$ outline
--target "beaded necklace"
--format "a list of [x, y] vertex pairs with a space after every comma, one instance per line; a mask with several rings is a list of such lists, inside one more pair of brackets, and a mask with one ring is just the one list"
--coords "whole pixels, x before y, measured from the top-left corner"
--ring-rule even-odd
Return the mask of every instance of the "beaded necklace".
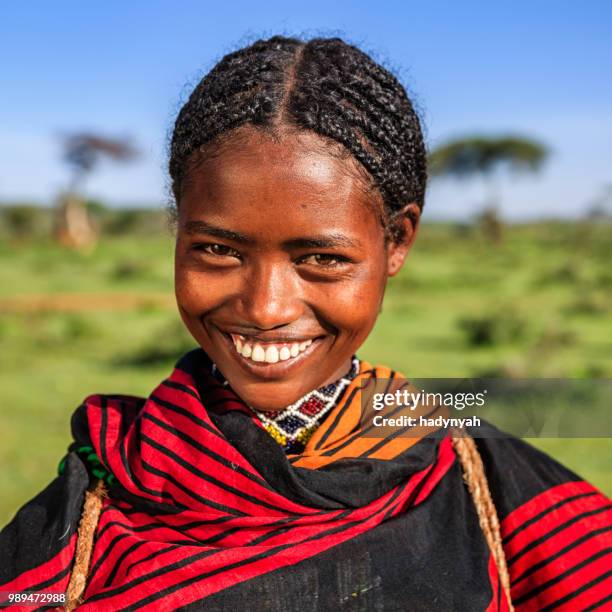
[[[267, 431], [282, 447], [286, 453], [297, 454], [303, 451], [306, 444], [325, 417], [334, 406], [345, 389], [359, 372], [359, 359], [353, 355], [349, 372], [334, 382], [309, 392], [292, 404], [282, 410], [273, 413], [250, 408], [259, 419]], [[214, 363], [210, 372], [226, 386], [229, 384]]]

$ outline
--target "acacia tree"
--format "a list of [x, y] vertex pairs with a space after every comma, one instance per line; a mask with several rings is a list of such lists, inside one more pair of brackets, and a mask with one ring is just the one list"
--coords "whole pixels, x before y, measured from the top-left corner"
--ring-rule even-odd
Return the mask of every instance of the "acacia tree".
[[74, 133], [63, 138], [63, 158], [71, 169], [72, 174], [68, 191], [60, 198], [58, 219], [56, 227], [56, 235], [59, 241], [68, 246], [76, 248], [83, 248], [91, 245], [95, 242], [96, 234], [86, 209], [81, 193], [85, 179], [94, 169], [100, 160], [105, 157], [115, 161], [124, 162], [134, 159], [139, 153], [127, 138], [109, 138], [89, 133]]
[[549, 151], [543, 144], [524, 137], [485, 137], [477, 136], [458, 139], [448, 142], [432, 151], [429, 156], [429, 169], [432, 177], [451, 177], [461, 179], [469, 179], [480, 176], [490, 184], [491, 195], [480, 219], [485, 232], [493, 242], [501, 241], [501, 224], [497, 212], [497, 199], [492, 190], [494, 176], [502, 170], [518, 173], [535, 172], [539, 171], [549, 156]]

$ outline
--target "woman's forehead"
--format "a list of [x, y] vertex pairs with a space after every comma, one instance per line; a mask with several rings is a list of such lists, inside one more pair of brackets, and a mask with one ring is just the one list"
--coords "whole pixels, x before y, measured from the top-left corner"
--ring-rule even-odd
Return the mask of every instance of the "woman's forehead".
[[200, 215], [223, 217], [242, 215], [274, 218], [278, 222], [302, 219], [306, 222], [322, 224], [336, 223], [340, 220], [349, 218], [358, 223], [366, 223], [372, 218], [377, 219], [376, 209], [382, 205], [379, 194], [368, 189], [354, 166], [354, 160], [326, 147], [326, 141], [315, 135], [299, 134], [275, 138], [259, 136], [240, 141], [240, 146], [233, 147], [226, 145], [214, 155], [204, 159], [194, 168], [185, 184], [179, 207], [183, 218]]

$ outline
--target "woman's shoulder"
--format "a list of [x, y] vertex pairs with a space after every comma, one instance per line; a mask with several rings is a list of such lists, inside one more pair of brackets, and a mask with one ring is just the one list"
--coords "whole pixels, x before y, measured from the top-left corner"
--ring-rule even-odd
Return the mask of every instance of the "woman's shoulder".
[[612, 505], [606, 495], [551, 457], [521, 439], [503, 434], [489, 424], [484, 425], [469, 432], [474, 436], [484, 465], [491, 495], [499, 518], [501, 539], [512, 586], [512, 596], [515, 606], [525, 606], [535, 609], [550, 609], [571, 601], [576, 603], [576, 609], [586, 609], [587, 605], [596, 601], [603, 602], [606, 595], [606, 572], [609, 568], [609, 554], [612, 544]]
[[479, 427], [469, 431], [474, 437], [485, 467], [488, 483], [501, 520], [512, 514], [546, 514], [567, 505], [586, 507], [591, 505], [609, 511], [612, 506], [608, 497], [590, 483], [549, 455], [524, 440], [502, 432], [488, 423], [484, 423]]
[[474, 437], [485, 467], [488, 483], [498, 508], [498, 513], [502, 519], [518, 507], [538, 498], [543, 505], [545, 499], [559, 501], [563, 498], [571, 498], [578, 496], [604, 495], [578, 475], [547, 454], [536, 448], [531, 444], [517, 437], [502, 432], [490, 424], [484, 423], [478, 427], [468, 429], [470, 434]]

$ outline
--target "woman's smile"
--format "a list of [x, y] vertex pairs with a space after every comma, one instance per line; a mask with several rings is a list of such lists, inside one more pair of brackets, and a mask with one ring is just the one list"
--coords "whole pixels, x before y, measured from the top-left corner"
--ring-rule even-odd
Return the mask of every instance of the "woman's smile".
[[189, 330], [241, 398], [251, 406], [260, 410], [281, 410], [310, 391], [337, 380], [349, 370], [352, 356], [369, 334], [379, 313], [388, 276], [398, 270], [407, 249], [388, 245], [377, 213], [383, 205], [376, 192], [368, 191], [353, 159], [329, 154], [335, 148], [312, 134], [287, 134], [279, 139], [247, 126], [239, 136], [240, 147], [231, 147], [231, 139], [191, 170], [180, 197], [176, 257], [176, 292], [180, 313]]
[[257, 338], [259, 337], [222, 333], [230, 354], [247, 373], [266, 379], [278, 379], [295, 373], [299, 368], [313, 366], [309, 360], [316, 359], [317, 351], [322, 349], [327, 337], [317, 337], [303, 340], [266, 342]]
[[237, 352], [243, 358], [253, 362], [263, 362], [267, 364], [274, 364], [280, 361], [294, 360], [301, 353], [302, 353], [313, 343], [313, 339], [309, 339], [301, 341], [281, 341], [267, 342], [261, 341], [255, 338], [232, 334], [231, 337]]

